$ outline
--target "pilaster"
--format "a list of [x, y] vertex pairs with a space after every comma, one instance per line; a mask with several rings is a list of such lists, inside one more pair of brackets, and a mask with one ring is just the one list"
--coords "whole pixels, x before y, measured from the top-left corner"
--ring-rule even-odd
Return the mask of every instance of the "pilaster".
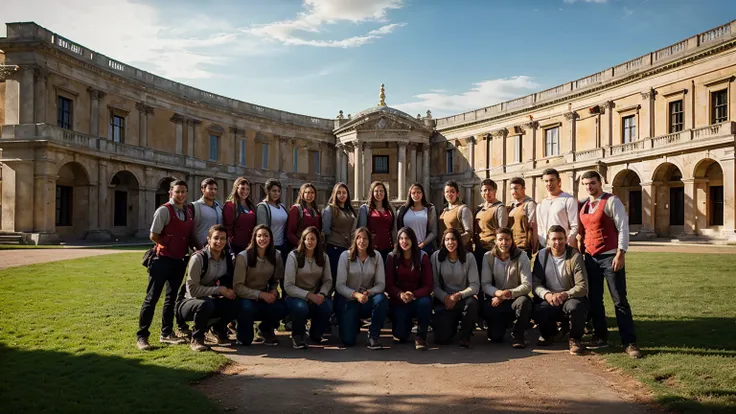
[[169, 120], [175, 124], [175, 138], [176, 144], [175, 149], [177, 155], [183, 155], [183, 124], [185, 119], [182, 115], [178, 114], [174, 114]]
[[399, 142], [398, 145], [398, 199], [403, 200], [406, 194], [406, 148], [407, 146], [405, 142]]
[[371, 143], [364, 143], [363, 156], [363, 175], [364, 181], [363, 188], [366, 193], [366, 199], [370, 196], [367, 192], [369, 191], [372, 180], [372, 150]]
[[139, 112], [139, 144], [141, 147], [148, 148], [148, 123], [149, 115], [154, 114], [154, 107], [149, 106], [142, 102], [136, 103], [136, 108]]
[[98, 89], [90, 87], [86, 90], [90, 93], [90, 122], [89, 135], [96, 137], [100, 136], [99, 132], [100, 120], [100, 113], [99, 108], [100, 100], [103, 99], [106, 93]]

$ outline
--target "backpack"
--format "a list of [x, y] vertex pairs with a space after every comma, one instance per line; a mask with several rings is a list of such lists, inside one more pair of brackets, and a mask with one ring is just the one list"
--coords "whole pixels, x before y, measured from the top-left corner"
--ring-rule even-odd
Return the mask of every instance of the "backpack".
[[[226, 275], [220, 278], [217, 282], [219, 286], [225, 286], [232, 289], [233, 287], [233, 279], [234, 265], [231, 259], [231, 255], [229, 251], [229, 247], [226, 246], [222, 253], [223, 257], [226, 261], [227, 268]], [[203, 250], [199, 250], [193, 254], [200, 257], [202, 261], [202, 268], [200, 274], [200, 278], [205, 276], [208, 270], [209, 261], [209, 257], [207, 253]]]

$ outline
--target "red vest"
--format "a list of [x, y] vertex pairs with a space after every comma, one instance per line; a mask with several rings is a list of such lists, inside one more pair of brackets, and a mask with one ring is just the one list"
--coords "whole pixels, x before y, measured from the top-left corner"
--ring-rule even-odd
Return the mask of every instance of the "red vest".
[[604, 193], [595, 211], [589, 214], [590, 203], [589, 199], [584, 202], [581, 208], [579, 218], [584, 230], [584, 243], [586, 252], [592, 256], [604, 252], [618, 249], [618, 232], [612, 218], [605, 214], [605, 208], [607, 201], [612, 194]]
[[255, 211], [251, 209], [249, 213], [237, 213], [239, 206], [232, 201], [227, 201], [223, 208], [223, 222], [228, 230], [229, 242], [234, 253], [239, 253], [247, 247], [251, 240], [253, 230], [256, 225], [256, 218]]
[[189, 250], [190, 240], [191, 234], [194, 224], [192, 213], [189, 207], [185, 205], [185, 219], [183, 222], [177, 215], [173, 205], [167, 202], [164, 206], [168, 208], [170, 217], [169, 222], [163, 229], [160, 235], [162, 241], [167, 244], [157, 244], [157, 254], [163, 256], [178, 260], [183, 259], [187, 254]]

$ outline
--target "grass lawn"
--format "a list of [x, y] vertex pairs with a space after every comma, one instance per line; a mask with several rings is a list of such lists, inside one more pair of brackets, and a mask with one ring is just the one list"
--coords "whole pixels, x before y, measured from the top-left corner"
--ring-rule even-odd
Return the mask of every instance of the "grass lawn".
[[[645, 359], [632, 360], [620, 352], [606, 353], [603, 357], [611, 364], [624, 369], [653, 389], [657, 400], [666, 408], [681, 412], [736, 412], [736, 303], [736, 285], [734, 277], [736, 266], [736, 255], [710, 254], [627, 253], [627, 289], [634, 316], [639, 345], [645, 353]], [[607, 296], [606, 309], [609, 319], [609, 327], [616, 327], [612, 303]], [[618, 333], [611, 333], [609, 340], [618, 342]]]
[[[0, 270], [0, 399], [4, 412], [110, 412], [175, 411], [218, 412], [218, 407], [188, 385], [213, 372], [227, 361], [225, 357], [211, 352], [195, 354], [185, 346], [165, 347], [146, 353], [137, 351], [134, 345], [137, 317], [147, 281], [145, 271], [140, 265], [141, 251]], [[736, 306], [733, 301], [736, 289], [732, 274], [736, 266], [736, 255], [630, 253], [627, 258], [629, 296], [634, 313], [639, 343], [647, 355], [643, 360], [631, 360], [617, 348], [602, 355], [610, 364], [622, 368], [652, 388], [658, 401], [667, 408], [683, 412], [719, 412], [736, 411]], [[152, 329], [152, 344], [156, 345], [160, 319], [161, 300]], [[615, 326], [612, 303], [607, 299], [610, 326]], [[612, 342], [619, 340], [614, 331], [610, 338]]]
[[[22, 245], [0, 244], [0, 250], [25, 250], [32, 249], [30, 250], [43, 249], [54, 249], [77, 248], [79, 246], [67, 245]], [[125, 250], [138, 251], [144, 251], [150, 248], [152, 244], [150, 245], [125, 245], [121, 246], [107, 245], [103, 245], [102, 247], [88, 246], [84, 248], [105, 249]]]

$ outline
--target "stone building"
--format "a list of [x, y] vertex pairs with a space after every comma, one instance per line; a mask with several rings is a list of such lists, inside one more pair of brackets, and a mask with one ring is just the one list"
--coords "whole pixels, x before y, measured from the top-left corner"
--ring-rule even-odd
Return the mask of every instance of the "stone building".
[[480, 203], [479, 180], [490, 176], [500, 184], [500, 198], [508, 199], [508, 181], [516, 175], [526, 178], [528, 192], [537, 199], [544, 197], [540, 176], [543, 168], [554, 167], [564, 175], [564, 190], [583, 198], [578, 180], [585, 170], [599, 170], [608, 189], [621, 197], [629, 212], [633, 231], [641, 236], [733, 238], [736, 214], [734, 180], [735, 97], [731, 90], [736, 79], [736, 21], [595, 74], [521, 98], [445, 118], [433, 119], [430, 112], [416, 118], [386, 105], [382, 86], [378, 105], [355, 114], [326, 119], [294, 114], [220, 96], [159, 77], [109, 58], [32, 23], [7, 23], [7, 38], [0, 38], [0, 206], [0, 231], [20, 235], [31, 244], [65, 239], [146, 236], [154, 209], [166, 200], [171, 179], [188, 180], [191, 200], [200, 197], [199, 182], [208, 176], [218, 179], [220, 201], [230, 193], [234, 180], [243, 174], [253, 182], [254, 201], [264, 196], [262, 185], [271, 176], [283, 181], [284, 201], [291, 204], [300, 185], [308, 180], [318, 187], [318, 202], [324, 205], [336, 180], [348, 183], [354, 199], [364, 201], [371, 181], [385, 181], [392, 199], [404, 199], [412, 181], [423, 182], [435, 204], [442, 204], [442, 183], [450, 178], [459, 182], [469, 203]]

